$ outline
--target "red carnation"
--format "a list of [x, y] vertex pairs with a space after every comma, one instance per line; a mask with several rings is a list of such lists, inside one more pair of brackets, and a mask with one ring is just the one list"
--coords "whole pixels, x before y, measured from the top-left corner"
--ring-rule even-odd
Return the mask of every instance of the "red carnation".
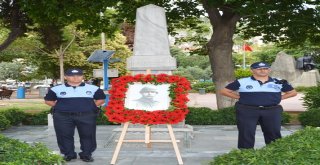
[[131, 76], [122, 76], [121, 78], [120, 76], [120, 81], [125, 82], [129, 82], [133, 80], [133, 77]]
[[158, 76], [157, 74], [156, 80], [157, 78], [157, 82], [163, 83], [161, 82], [167, 82], [168, 76], [165, 74], [159, 74]]
[[124, 93], [127, 92], [128, 89], [124, 87], [120, 87], [118, 88], [117, 89], [117, 90]]
[[176, 88], [173, 90], [178, 93], [184, 92], [184, 89], [180, 87]]
[[142, 78], [143, 81], [147, 82], [151, 82], [153, 80], [153, 76], [150, 74], [149, 74]]
[[142, 74], [138, 74], [133, 77], [133, 81], [141, 81], [142, 77], [144, 77], [144, 75]]
[[173, 83], [179, 81], [180, 77], [179, 79], [179, 76], [170, 76], [168, 80], [169, 83]]

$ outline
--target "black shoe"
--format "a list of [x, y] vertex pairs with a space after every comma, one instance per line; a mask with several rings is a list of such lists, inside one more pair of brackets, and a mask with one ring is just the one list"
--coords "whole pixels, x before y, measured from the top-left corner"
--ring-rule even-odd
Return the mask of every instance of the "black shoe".
[[80, 156], [80, 159], [85, 162], [92, 162], [95, 160], [90, 156]]
[[71, 161], [73, 159], [77, 159], [77, 158], [76, 154], [75, 156], [64, 156], [64, 160], [67, 161]]

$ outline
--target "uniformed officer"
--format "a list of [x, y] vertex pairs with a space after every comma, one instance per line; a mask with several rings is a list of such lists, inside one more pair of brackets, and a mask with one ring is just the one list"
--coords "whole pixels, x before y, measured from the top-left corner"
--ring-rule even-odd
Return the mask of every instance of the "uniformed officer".
[[[289, 83], [285, 80], [268, 77], [271, 70], [269, 64], [262, 62], [256, 62], [251, 65], [252, 76], [236, 80], [228, 85], [220, 91], [220, 94], [235, 99], [239, 99], [235, 106], [236, 112], [237, 127], [239, 132], [238, 137], [238, 148], [243, 149], [254, 148], [256, 126], [258, 122], [261, 125], [266, 145], [281, 137], [281, 116], [283, 109], [281, 105], [279, 105], [280, 101], [297, 95], [297, 93]], [[238, 93], [234, 92], [238, 90]]]
[[102, 105], [105, 101], [105, 95], [103, 91], [96, 86], [83, 83], [83, 70], [75, 68], [73, 69], [68, 69], [65, 73], [65, 78], [67, 81], [65, 84], [52, 87], [44, 98], [47, 105], [54, 107], [53, 118], [58, 145], [62, 154], [65, 154], [64, 158], [67, 162], [78, 157], [76, 151], [75, 153], [74, 138], [75, 126], [77, 129], [79, 134], [81, 147], [80, 148], [82, 152], [79, 153], [80, 159], [86, 162], [93, 162], [92, 153], [96, 148], [96, 119], [98, 110], [97, 106]]

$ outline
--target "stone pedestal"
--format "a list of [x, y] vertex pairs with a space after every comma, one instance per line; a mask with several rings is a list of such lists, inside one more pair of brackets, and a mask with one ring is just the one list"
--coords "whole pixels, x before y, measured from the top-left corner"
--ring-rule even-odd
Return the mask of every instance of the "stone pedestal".
[[293, 56], [287, 55], [287, 54], [283, 52], [279, 52], [277, 55], [275, 62], [272, 64], [271, 69], [272, 69], [271, 76], [274, 77], [287, 80], [295, 87], [301, 86], [305, 87], [316, 86], [320, 81], [319, 71], [317, 70], [313, 70], [306, 72], [302, 70], [296, 69], [296, 62]]
[[303, 72], [301, 76], [292, 83], [293, 86], [295, 87], [302, 86], [306, 87], [317, 86], [317, 85], [320, 81], [320, 77], [319, 72], [318, 70], [310, 70], [312, 71], [304, 72]]
[[48, 123], [48, 127], [53, 127], [54, 126], [53, 123], [53, 116], [50, 114], [47, 115]]
[[[139, 74], [145, 74], [147, 70], [151, 69], [151, 74], [158, 74], [163, 73], [171, 75], [172, 71], [176, 69], [176, 59], [170, 55], [170, 45], [168, 35], [166, 18], [164, 9], [158, 6], [150, 4], [152, 5], [143, 6], [137, 9], [134, 42], [133, 55], [127, 59], [127, 69], [130, 70], [132, 75]], [[181, 132], [185, 135], [184, 139], [189, 139], [188, 137], [192, 135], [193, 129], [191, 126], [187, 125], [183, 121], [176, 125], [175, 124], [174, 132]], [[164, 132], [169, 130], [162, 128], [167, 125], [154, 125], [152, 130], [156, 132]], [[140, 131], [140, 134], [144, 134], [144, 130], [143, 126], [139, 125], [133, 125], [134, 126], [141, 127], [137, 129], [133, 127], [134, 131]], [[120, 131], [123, 129], [121, 128], [113, 130], [116, 132]]]
[[167, 29], [167, 24], [164, 9], [155, 5], [147, 5], [137, 9], [136, 20], [135, 33], [134, 42], [133, 55], [127, 59], [127, 69], [133, 72], [131, 74], [145, 73], [147, 69], [150, 69], [152, 74], [156, 74], [161, 73], [171, 74], [171, 71], [176, 69], [176, 59], [171, 56], [170, 51], [168, 34]]

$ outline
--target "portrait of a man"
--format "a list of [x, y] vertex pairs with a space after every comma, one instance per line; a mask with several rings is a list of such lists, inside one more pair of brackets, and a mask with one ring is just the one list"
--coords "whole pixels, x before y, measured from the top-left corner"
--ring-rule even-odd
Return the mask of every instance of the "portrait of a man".
[[163, 84], [159, 85], [147, 84], [135, 83], [131, 85], [130, 84], [128, 90], [126, 94], [125, 105], [125, 107], [129, 109], [142, 110], [152, 111], [159, 110], [167, 110], [169, 106], [170, 101], [169, 92], [169, 84]]

